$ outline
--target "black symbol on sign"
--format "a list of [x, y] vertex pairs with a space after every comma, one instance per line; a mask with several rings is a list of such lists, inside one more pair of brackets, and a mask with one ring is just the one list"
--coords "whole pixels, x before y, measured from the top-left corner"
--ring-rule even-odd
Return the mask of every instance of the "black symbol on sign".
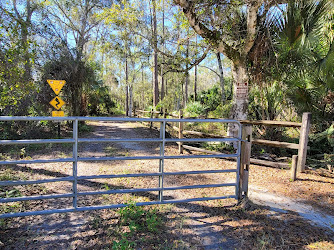
[[60, 103], [60, 102], [58, 98], [56, 98], [55, 101], [57, 102], [56, 107], [59, 108], [58, 106]]

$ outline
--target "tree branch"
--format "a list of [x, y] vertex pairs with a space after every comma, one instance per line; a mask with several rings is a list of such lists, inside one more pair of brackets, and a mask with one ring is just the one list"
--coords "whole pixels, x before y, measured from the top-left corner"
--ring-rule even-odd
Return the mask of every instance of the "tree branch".
[[210, 50], [210, 48], [208, 47], [202, 56], [195, 61], [195, 62], [191, 64], [187, 67], [184, 69], [170, 69], [163, 73], [163, 75], [164, 75], [170, 72], [182, 73], [186, 73], [187, 72], [200, 63], [205, 59], [207, 55]]
[[247, 35], [245, 41], [244, 47], [242, 52], [243, 56], [247, 55], [253, 46], [256, 38], [257, 32], [257, 16], [258, 10], [262, 1], [258, 0], [252, 0], [247, 4], [248, 8], [247, 15]]
[[196, 33], [208, 41], [213, 48], [228, 56], [229, 57], [237, 52], [227, 44], [226, 43], [222, 41], [222, 36], [220, 32], [216, 30], [211, 30], [204, 25], [199, 19], [196, 15], [195, 12], [194, 3], [190, 0], [173, 0], [175, 4], [180, 6], [183, 10], [183, 12], [187, 18], [191, 26], [195, 31]]
[[218, 73], [214, 70], [206, 66], [199, 65], [199, 67], [202, 67], [208, 69], [214, 73], [219, 77], [220, 77], [220, 74]]

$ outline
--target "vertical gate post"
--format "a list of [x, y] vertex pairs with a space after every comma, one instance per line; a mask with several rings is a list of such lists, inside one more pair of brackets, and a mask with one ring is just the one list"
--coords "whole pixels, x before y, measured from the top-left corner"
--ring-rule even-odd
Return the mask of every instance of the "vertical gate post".
[[241, 154], [239, 176], [239, 189], [238, 200], [240, 200], [248, 195], [248, 188], [249, 170], [251, 151], [252, 129], [252, 125], [243, 125], [242, 128], [242, 135], [241, 150]]
[[298, 154], [297, 171], [299, 172], [303, 172], [305, 171], [305, 167], [307, 152], [308, 136], [310, 128], [311, 120], [311, 113], [303, 113], [302, 120], [302, 126], [300, 131], [300, 135], [299, 144]]
[[165, 143], [166, 125], [166, 121], [162, 121], [160, 127], [160, 139], [162, 139], [162, 141], [160, 144], [160, 156], [162, 157], [159, 161], [159, 173], [161, 174], [159, 177], [159, 188], [161, 188], [161, 190], [159, 192], [159, 201], [162, 202], [163, 202], [163, 196], [164, 178], [164, 159]]
[[[179, 122], [179, 139], [182, 139], [183, 137], [183, 122]], [[179, 153], [182, 154], [183, 154], [183, 148], [182, 144], [184, 143], [180, 142], [179, 143]], [[183, 110], [179, 110], [179, 119], [182, 119], [183, 117]]]
[[72, 172], [73, 170], [73, 179], [74, 177], [73, 184], [73, 206], [76, 210], [77, 206], [77, 173], [78, 155], [78, 119], [75, 119], [73, 122], [73, 137], [74, 141], [73, 148], [73, 159], [74, 157], [73, 167]]

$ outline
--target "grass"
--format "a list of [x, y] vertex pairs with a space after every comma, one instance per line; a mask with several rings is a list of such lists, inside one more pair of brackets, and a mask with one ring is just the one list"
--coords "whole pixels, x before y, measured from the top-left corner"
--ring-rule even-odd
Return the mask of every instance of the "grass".
[[[22, 203], [18, 202], [12, 202], [8, 203], [4, 203], [0, 205], [0, 213], [13, 213], [22, 211], [27, 203], [25, 202]], [[10, 186], [3, 186], [1, 187], [0, 188], [0, 198], [10, 198], [23, 196], [20, 190], [16, 188], [14, 188]], [[21, 179], [19, 175], [15, 174], [14, 171], [8, 168], [1, 171], [0, 172], [0, 181], [12, 181], [19, 180]], [[3, 219], [1, 220], [0, 221], [0, 228], [4, 228], [7, 224], [7, 220]]]
[[191, 123], [184, 123], [184, 130], [191, 130], [205, 133], [212, 134], [220, 135], [224, 136], [226, 133], [226, 124], [222, 123], [217, 123], [199, 122], [193, 122]]
[[118, 151], [115, 147], [109, 146], [108, 146], [104, 148], [105, 153], [109, 156], [116, 156]]
[[[109, 212], [117, 215], [117, 221], [114, 225], [109, 225], [106, 231], [110, 241], [110, 248], [119, 250], [122, 249], [134, 249], [140, 247], [146, 247], [151, 248], [157, 244], [161, 244], [160, 232], [162, 232], [165, 227], [165, 219], [156, 206], [155, 208], [138, 206], [131, 200], [126, 207], [111, 211]], [[101, 229], [105, 230], [105, 224], [109, 222], [99, 216], [95, 216], [90, 223], [91, 227], [95, 229]]]
[[88, 133], [93, 131], [94, 129], [94, 127], [86, 123], [82, 124], [83, 123], [79, 123], [78, 130], [79, 128], [79, 133]]
[[[33, 185], [10, 186], [0, 186], [0, 198], [10, 198], [33, 195], [36, 194], [42, 195], [48, 192], [45, 186], [41, 184], [31, 184]], [[0, 206], [0, 213], [10, 213], [21, 212], [25, 211], [27, 207], [29, 207], [30, 201], [24, 201], [22, 202], [16, 202], [2, 203]], [[0, 181], [10, 181], [23, 180], [27, 180], [27, 176], [17, 172], [9, 168], [6, 168], [0, 171]]]
[[204, 142], [206, 143], [202, 143], [202, 147], [203, 147], [208, 150], [222, 152], [227, 152], [231, 153], [235, 152], [235, 148], [234, 150], [233, 145], [229, 145], [225, 143], [219, 142]]

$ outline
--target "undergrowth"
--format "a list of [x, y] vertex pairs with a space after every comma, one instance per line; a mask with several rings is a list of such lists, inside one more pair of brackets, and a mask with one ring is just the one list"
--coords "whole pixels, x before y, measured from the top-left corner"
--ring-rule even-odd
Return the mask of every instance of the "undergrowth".
[[[114, 240], [112, 244], [112, 249], [131, 249], [135, 247], [142, 241], [149, 241], [150, 239], [154, 240], [154, 235], [162, 227], [163, 223], [161, 216], [158, 213], [158, 209], [144, 209], [144, 207], [138, 206], [132, 202], [127, 205], [129, 206], [119, 209], [117, 212], [120, 218], [117, 226], [117, 230], [119, 238], [119, 240]], [[142, 237], [138, 237], [138, 235], [142, 235]]]
[[114, 236], [117, 236], [118, 240], [114, 240], [112, 244], [112, 249], [133, 249], [141, 243], [145, 242], [147, 243], [155, 241], [155, 235], [158, 231], [162, 229], [163, 223], [162, 216], [159, 214], [157, 209], [153, 208], [148, 209], [140, 206], [137, 206], [134, 202], [130, 202], [127, 207], [122, 208], [117, 211], [117, 213], [119, 216], [119, 220], [116, 228], [114, 231]]
[[[9, 186], [11, 185], [4, 186], [0, 186], [0, 198], [13, 198], [18, 197], [35, 195], [37, 194], [42, 195], [48, 193], [48, 192], [45, 186], [41, 184], [34, 184], [30, 185], [25, 185]], [[24, 201], [20, 202], [16, 202], [0, 203], [0, 214], [23, 212], [27, 210], [30, 205], [31, 201]], [[5, 168], [0, 171], [0, 181], [9, 181], [28, 180], [27, 176], [14, 170], [10, 168]], [[0, 226], [2, 227], [6, 224], [3, 218], [0, 222]]]

